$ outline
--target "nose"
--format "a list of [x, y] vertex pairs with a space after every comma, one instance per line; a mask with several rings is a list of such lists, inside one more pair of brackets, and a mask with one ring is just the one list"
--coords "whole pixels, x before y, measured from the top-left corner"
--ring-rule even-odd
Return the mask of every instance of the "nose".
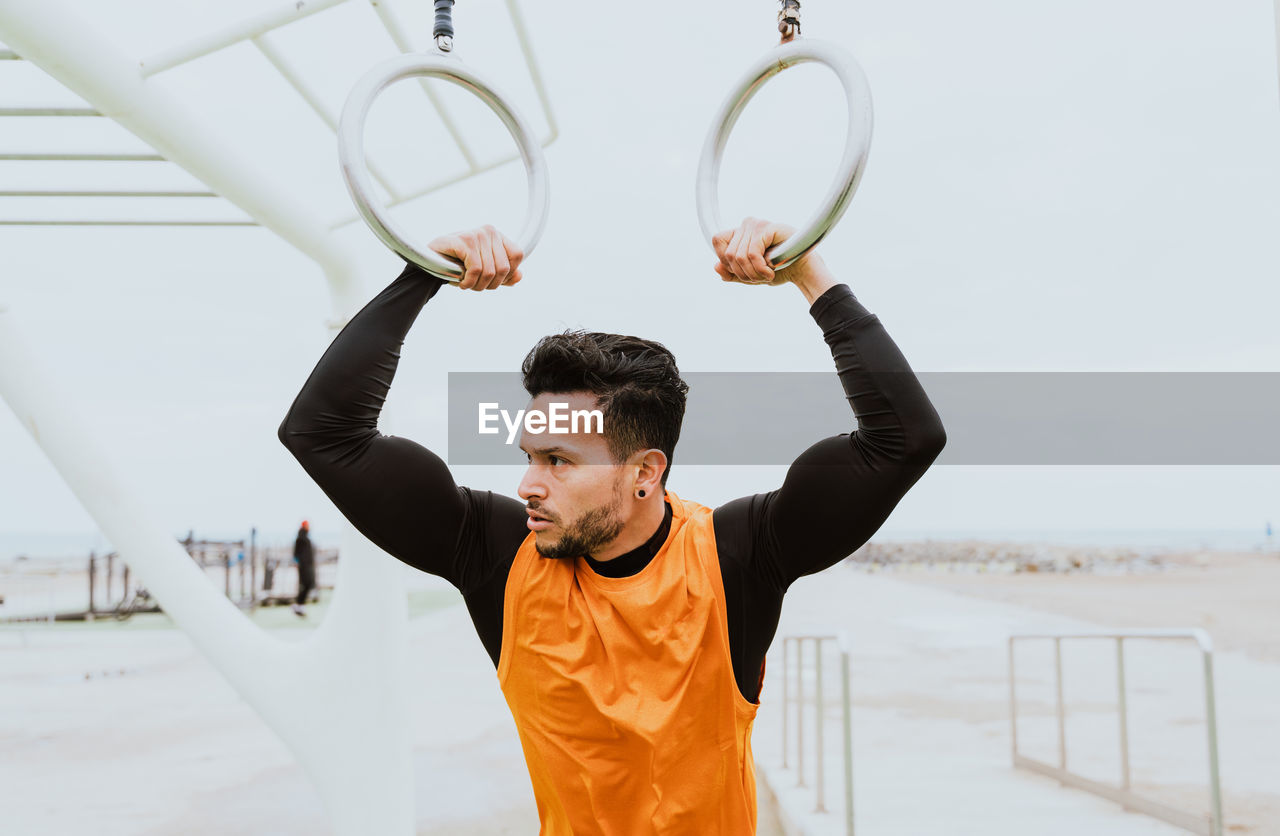
[[545, 499], [546, 495], [545, 481], [542, 477], [542, 468], [536, 465], [530, 465], [521, 480], [518, 489], [518, 496], [523, 500], [528, 501], [535, 498], [540, 499]]

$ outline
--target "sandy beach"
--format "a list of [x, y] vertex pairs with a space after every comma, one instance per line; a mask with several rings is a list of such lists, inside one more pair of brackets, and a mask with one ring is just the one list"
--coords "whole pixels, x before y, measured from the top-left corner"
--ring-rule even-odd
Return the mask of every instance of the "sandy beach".
[[[864, 555], [792, 586], [777, 635], [832, 631], [849, 636], [853, 669], [855, 779], [858, 827], [865, 833], [1170, 836], [1183, 831], [1010, 765], [1006, 636], [1011, 632], [1109, 627], [1205, 627], [1215, 639], [1226, 833], [1280, 835], [1280, 649], [1280, 615], [1267, 602], [1280, 586], [1280, 559], [1254, 554], [1195, 553], [1105, 560], [1097, 553], [1054, 572], [1009, 570], [1010, 545], [892, 545], [902, 559], [875, 564]], [[119, 836], [227, 833], [312, 834], [327, 831], [320, 798], [288, 751], [181, 633], [159, 615], [117, 621], [0, 626], [0, 786], [5, 787], [5, 833], [46, 834], [81, 832]], [[411, 686], [422, 706], [412, 729], [418, 833], [520, 834], [536, 832], [536, 814], [518, 739], [492, 670], [456, 593], [430, 576], [411, 576]], [[1156, 649], [1132, 654], [1134, 788], [1200, 815], [1206, 810], [1203, 721], [1194, 650]], [[1067, 656], [1069, 739], [1073, 767], [1098, 780], [1115, 779], [1114, 662], [1088, 650]], [[827, 769], [829, 814], [812, 814], [812, 790], [797, 789], [793, 773], [781, 768], [781, 641], [775, 641], [754, 738], [763, 799], [777, 797], [784, 820], [808, 833], [839, 833], [839, 760]], [[1041, 759], [1055, 757], [1051, 678], [1044, 653], [1031, 649], [1019, 655], [1020, 747]], [[300, 620], [281, 607], [258, 611], [261, 626], [281, 635], [301, 635], [323, 617], [324, 603]], [[828, 705], [828, 758], [838, 758], [838, 705]], [[761, 836], [784, 832], [763, 802]]]
[[[858, 571], [965, 597], [1074, 619], [1085, 629], [1204, 629], [1212, 639], [1216, 657], [1219, 724], [1228, 727], [1242, 718], [1231, 716], [1246, 701], [1261, 709], [1254, 727], [1240, 722], [1237, 741], [1222, 741], [1224, 805], [1230, 833], [1280, 834], [1280, 750], [1266, 748], [1280, 743], [1280, 553], [1256, 551], [1180, 550], [1091, 547], [1009, 542], [921, 542], [865, 546], [850, 562]], [[1180, 716], [1172, 722], [1203, 735], [1203, 697], [1194, 647], [1163, 649], [1137, 687], [1166, 705], [1180, 704]], [[1073, 649], [1079, 679], [1094, 678], [1097, 689], [1087, 696], [1078, 691], [1077, 724], [1093, 718], [1097, 741], [1114, 740], [1115, 703], [1113, 650], [1107, 645]], [[1155, 779], [1142, 788], [1145, 794], [1176, 805], [1203, 804], [1203, 782], [1183, 784]], [[1048, 675], [1039, 677], [1039, 712], [1049, 716], [1052, 703]], [[1053, 761], [1052, 722], [1041, 726], [1042, 758]], [[1038, 652], [1042, 675], [1050, 669], [1047, 648], [1019, 651], [1034, 656], [1027, 667], [1033, 671]], [[1148, 730], [1161, 744], [1174, 739], [1169, 727]], [[1188, 735], [1181, 749], [1194, 755], [1200, 738]], [[1108, 779], [1114, 775], [1115, 763], [1107, 761], [1101, 769]]]
[[[1242, 652], [1261, 661], [1280, 663], [1280, 553], [1201, 550], [1177, 551], [1072, 547], [1053, 548], [1054, 556], [1074, 568], [1064, 571], [1012, 571], [1006, 560], [998, 571], [970, 571], [987, 564], [976, 559], [912, 564], [892, 574], [895, 578], [964, 594], [1075, 617], [1116, 628], [1145, 628], [1198, 627], [1210, 632], [1217, 649]], [[992, 553], [1028, 553], [1037, 548], [1048, 553], [1047, 547], [1012, 543], [969, 543], [950, 544], [949, 553], [968, 555], [980, 548]], [[917, 543], [906, 546], [919, 553], [935, 546]]]

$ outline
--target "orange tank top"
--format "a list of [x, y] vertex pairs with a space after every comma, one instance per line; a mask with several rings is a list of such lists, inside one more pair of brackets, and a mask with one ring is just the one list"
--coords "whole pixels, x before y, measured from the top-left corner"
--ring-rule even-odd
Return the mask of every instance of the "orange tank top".
[[646, 834], [693, 834], [697, 836], [742, 836], [756, 833], [756, 794], [750, 736], [757, 706], [740, 695], [732, 669], [725, 597], [709, 508], [666, 493], [673, 511], [670, 533], [660, 551], [642, 571], [631, 577], [609, 578], [596, 574], [583, 558], [560, 560], [538, 556], [532, 531], [518, 551], [507, 581], [498, 679], [519, 731], [540, 815], [542, 836], [642, 836]]

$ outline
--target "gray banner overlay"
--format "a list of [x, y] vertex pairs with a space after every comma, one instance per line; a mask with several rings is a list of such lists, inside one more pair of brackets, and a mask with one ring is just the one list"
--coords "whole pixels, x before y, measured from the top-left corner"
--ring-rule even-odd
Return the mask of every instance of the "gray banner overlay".
[[[1280, 372], [920, 372], [915, 375], [941, 417], [949, 440], [936, 464], [960, 465], [1280, 465]], [[690, 389], [688, 407], [674, 461], [683, 465], [788, 465], [813, 442], [857, 428], [854, 416], [835, 373], [685, 373]], [[526, 459], [500, 417], [490, 422], [499, 432], [479, 433], [479, 404], [495, 403], [513, 419], [530, 401], [516, 373], [450, 373], [448, 388], [448, 462], [455, 464], [521, 465]], [[544, 433], [536, 437], [540, 445], [555, 437]], [[881, 372], [882, 379], [902, 373]]]

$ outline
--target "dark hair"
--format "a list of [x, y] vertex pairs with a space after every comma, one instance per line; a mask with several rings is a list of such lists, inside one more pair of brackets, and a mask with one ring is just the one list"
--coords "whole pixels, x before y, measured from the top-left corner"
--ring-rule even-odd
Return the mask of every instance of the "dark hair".
[[570, 331], [541, 338], [522, 362], [523, 385], [532, 398], [544, 393], [592, 392], [603, 415], [604, 437], [616, 463], [643, 449], [661, 449], [669, 463], [660, 480], [665, 487], [685, 411], [688, 386], [681, 378], [673, 354], [660, 343], [631, 336], [594, 332]]

